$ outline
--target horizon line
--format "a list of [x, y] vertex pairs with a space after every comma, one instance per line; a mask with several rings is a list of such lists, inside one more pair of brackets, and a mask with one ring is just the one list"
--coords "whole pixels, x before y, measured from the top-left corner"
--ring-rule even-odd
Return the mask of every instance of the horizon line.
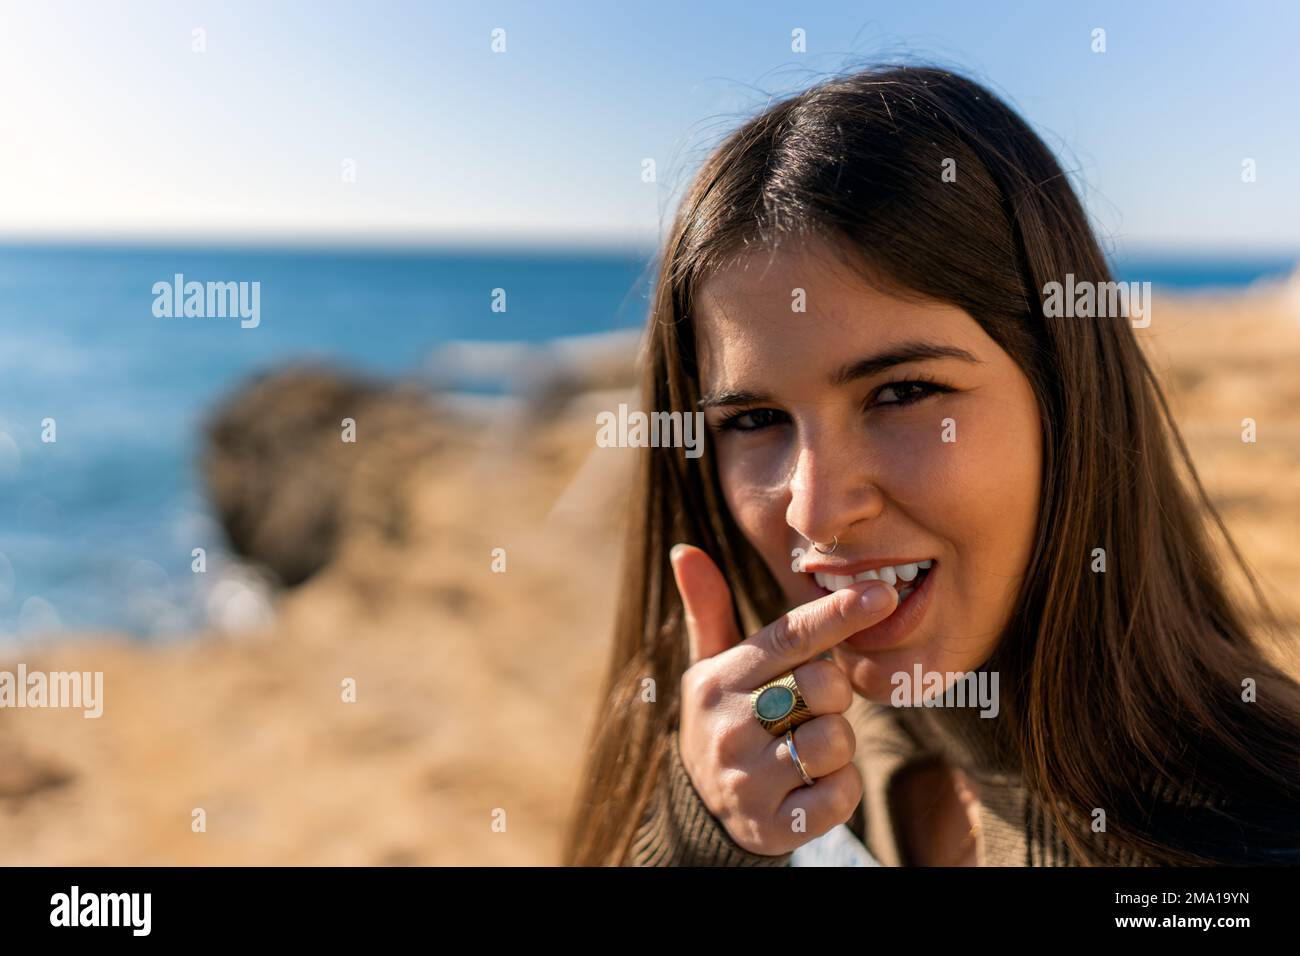
[[[471, 251], [505, 251], [546, 253], [581, 252], [654, 258], [660, 253], [661, 241], [649, 242], [643, 234], [627, 231], [588, 231], [412, 232], [336, 233], [273, 231], [255, 233], [168, 231], [34, 231], [0, 230], [0, 248], [35, 247], [157, 249], [175, 245], [193, 249], [226, 249], [302, 251], [341, 251], [409, 253]], [[1213, 240], [1165, 239], [1110, 239], [1103, 243], [1103, 253], [1113, 261], [1135, 255], [1159, 255], [1290, 258], [1300, 263], [1300, 244], [1266, 243], [1225, 243]]]

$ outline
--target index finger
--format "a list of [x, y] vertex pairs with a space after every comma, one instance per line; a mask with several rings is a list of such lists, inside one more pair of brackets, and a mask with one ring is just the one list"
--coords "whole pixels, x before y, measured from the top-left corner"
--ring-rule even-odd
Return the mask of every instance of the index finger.
[[735, 666], [737, 677], [751, 688], [780, 676], [835, 646], [855, 633], [886, 618], [897, 606], [897, 591], [884, 581], [874, 580], [855, 583], [793, 609], [726, 652], [728, 670]]

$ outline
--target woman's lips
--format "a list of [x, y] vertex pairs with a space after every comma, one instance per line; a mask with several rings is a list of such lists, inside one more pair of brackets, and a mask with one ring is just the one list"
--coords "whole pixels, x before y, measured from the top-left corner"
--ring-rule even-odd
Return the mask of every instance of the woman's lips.
[[[858, 651], [878, 651], [900, 643], [916, 630], [928, 609], [934, 590], [934, 580], [939, 568], [938, 562], [928, 560], [929, 568], [919, 568], [916, 577], [909, 583], [897, 579], [893, 583], [899, 593], [899, 603], [890, 616], [877, 624], [851, 635], [843, 643]], [[816, 582], [817, 574], [814, 578], [814, 585], [824, 595], [833, 591]], [[881, 574], [882, 579], [888, 580], [888, 576]]]

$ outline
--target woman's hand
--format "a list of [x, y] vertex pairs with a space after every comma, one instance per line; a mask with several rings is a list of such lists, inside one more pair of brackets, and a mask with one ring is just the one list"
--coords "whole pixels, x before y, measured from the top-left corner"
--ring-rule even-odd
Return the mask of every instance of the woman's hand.
[[[685, 768], [706, 805], [740, 847], [761, 855], [784, 855], [850, 818], [862, 796], [862, 781], [851, 761], [857, 742], [845, 714], [854, 693], [846, 675], [831, 660], [813, 659], [858, 631], [886, 618], [897, 606], [896, 590], [880, 581], [858, 583], [796, 608], [743, 641], [737, 630], [728, 583], [706, 552], [688, 545], [677, 545], [670, 556], [676, 582], [683, 600], [690, 645], [690, 664], [681, 681], [680, 749]], [[814, 717], [794, 730], [795, 749], [815, 785], [805, 786], [781, 737], [772, 736], [756, 719], [749, 703], [752, 690], [791, 671]], [[797, 808], [805, 811], [803, 832], [794, 829]]]

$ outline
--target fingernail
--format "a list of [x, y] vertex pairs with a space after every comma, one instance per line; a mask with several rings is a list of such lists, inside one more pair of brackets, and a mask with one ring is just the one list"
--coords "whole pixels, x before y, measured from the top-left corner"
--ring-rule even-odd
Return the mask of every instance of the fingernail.
[[889, 606], [891, 602], [890, 592], [894, 590], [891, 586], [882, 582], [874, 582], [871, 587], [861, 593], [860, 600], [861, 605], [865, 610], [874, 612], [882, 610]]
[[670, 561], [675, 561], [678, 557], [685, 549], [686, 545], [680, 543], [673, 546], [670, 550]]

